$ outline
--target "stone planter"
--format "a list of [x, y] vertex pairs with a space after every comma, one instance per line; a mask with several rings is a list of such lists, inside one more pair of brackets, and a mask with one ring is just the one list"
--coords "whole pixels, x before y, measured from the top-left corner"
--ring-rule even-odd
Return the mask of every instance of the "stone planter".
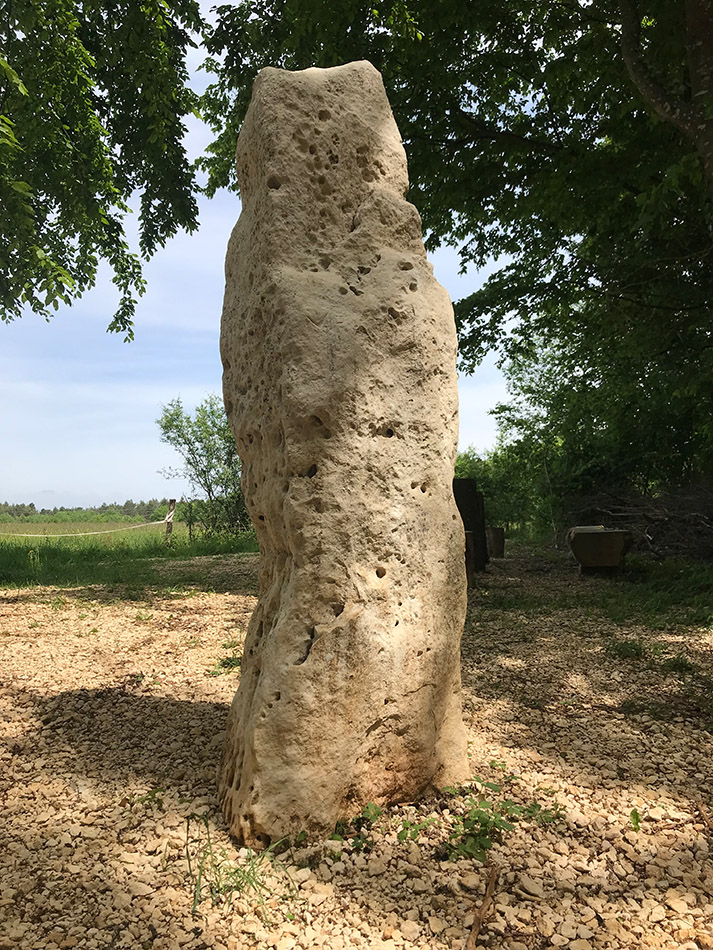
[[575, 526], [568, 531], [567, 538], [571, 550], [580, 567], [580, 573], [611, 573], [618, 572], [623, 568], [626, 554], [630, 550], [633, 540], [631, 533], [626, 530], [608, 529], [602, 526]]

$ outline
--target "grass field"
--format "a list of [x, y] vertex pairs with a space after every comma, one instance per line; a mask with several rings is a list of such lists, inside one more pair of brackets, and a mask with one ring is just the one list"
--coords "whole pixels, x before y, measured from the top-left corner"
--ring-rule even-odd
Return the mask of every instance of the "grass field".
[[66, 523], [23, 524], [19, 523], [0, 525], [0, 587], [18, 587], [38, 585], [115, 584], [138, 588], [162, 585], [165, 574], [161, 567], [167, 562], [179, 562], [196, 557], [258, 551], [254, 536], [250, 531], [235, 537], [200, 537], [189, 540], [186, 525], [176, 524], [167, 544], [164, 523], [136, 529], [124, 524], [72, 522]]

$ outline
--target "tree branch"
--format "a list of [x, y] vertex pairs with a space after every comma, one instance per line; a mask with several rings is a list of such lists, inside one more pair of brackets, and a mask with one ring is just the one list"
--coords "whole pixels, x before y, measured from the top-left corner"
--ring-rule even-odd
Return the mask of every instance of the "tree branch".
[[472, 114], [462, 109], [458, 109], [452, 114], [468, 132], [471, 138], [478, 139], [483, 139], [508, 143], [520, 148], [526, 147], [535, 150], [543, 151], [554, 154], [570, 151], [567, 147], [548, 140], [537, 139], [515, 133], [505, 129], [501, 129], [489, 126]]
[[619, 7], [621, 15], [621, 46], [623, 58], [632, 81], [644, 99], [659, 115], [686, 135], [693, 142], [697, 142], [700, 117], [696, 108], [683, 100], [670, 94], [654, 79], [647, 65], [641, 45], [641, 22], [636, 0], [619, 0]]

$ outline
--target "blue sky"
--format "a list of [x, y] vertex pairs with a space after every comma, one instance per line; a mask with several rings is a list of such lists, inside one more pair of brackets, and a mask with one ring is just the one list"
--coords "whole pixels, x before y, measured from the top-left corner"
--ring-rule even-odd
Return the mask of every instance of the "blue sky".
[[[95, 288], [71, 308], [61, 308], [49, 324], [31, 314], [0, 329], [0, 501], [35, 503], [39, 507], [86, 505], [169, 496], [180, 497], [187, 485], [160, 472], [179, 463], [175, 452], [160, 442], [156, 421], [164, 404], [180, 394], [186, 408], [191, 409], [209, 393], [220, 393], [219, 327], [224, 283], [223, 264], [229, 233], [240, 211], [239, 198], [224, 191], [211, 200], [201, 200], [199, 232], [175, 237], [144, 269], [149, 286], [137, 309], [135, 342], [126, 345], [118, 335], [105, 333], [118, 299], [108, 271], [101, 273]], [[494, 444], [496, 429], [488, 411], [507, 396], [502, 376], [490, 361], [473, 376], [460, 379], [460, 447], [488, 448]], [[459, 276], [456, 253], [446, 248], [432, 256], [436, 276], [456, 300], [480, 284], [477, 273]], [[205, 130], [195, 125], [190, 132], [191, 151], [194, 155], [209, 141]]]

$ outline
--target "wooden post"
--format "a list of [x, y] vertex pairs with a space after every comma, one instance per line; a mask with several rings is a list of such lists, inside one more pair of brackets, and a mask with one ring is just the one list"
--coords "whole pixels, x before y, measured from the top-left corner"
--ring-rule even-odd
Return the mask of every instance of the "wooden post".
[[482, 493], [478, 492], [475, 479], [465, 478], [454, 478], [453, 483], [454, 497], [461, 516], [466, 534], [466, 569], [469, 587], [475, 586], [475, 572], [484, 572], [488, 557], [485, 530], [485, 521], [484, 502]]
[[477, 563], [474, 532], [465, 530], [465, 555], [467, 586], [470, 588], [475, 587], [476, 583], [475, 574], [477, 570]]
[[165, 537], [166, 543], [169, 543], [170, 537], [172, 533], [174, 512], [176, 503], [176, 499], [170, 499], [168, 512], [166, 518], [166, 530]]

